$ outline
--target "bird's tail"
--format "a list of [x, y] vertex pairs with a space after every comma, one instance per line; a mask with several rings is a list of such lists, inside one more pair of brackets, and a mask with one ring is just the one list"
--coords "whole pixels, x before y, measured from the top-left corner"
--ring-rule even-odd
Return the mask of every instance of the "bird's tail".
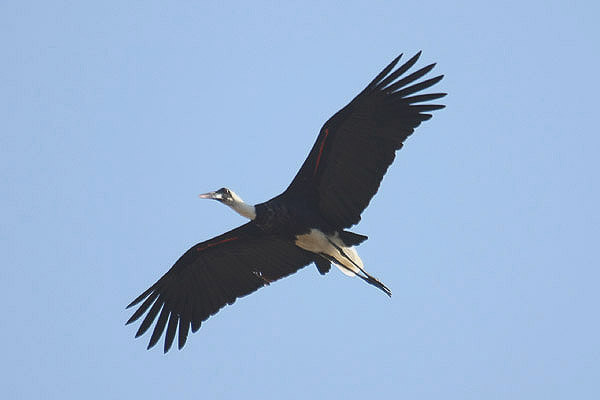
[[358, 245], [368, 239], [368, 237], [367, 236], [348, 231], [342, 231], [338, 234], [343, 243], [347, 246], [354, 246]]

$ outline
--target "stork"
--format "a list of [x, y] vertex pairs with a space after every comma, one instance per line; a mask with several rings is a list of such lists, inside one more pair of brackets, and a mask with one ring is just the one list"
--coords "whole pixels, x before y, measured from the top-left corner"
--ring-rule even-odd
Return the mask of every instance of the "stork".
[[445, 107], [441, 105], [423, 103], [444, 97], [445, 93], [416, 94], [440, 81], [444, 75], [420, 81], [436, 64], [431, 64], [409, 74], [404, 74], [419, 60], [421, 51], [394, 70], [402, 55], [398, 56], [386, 67], [347, 105], [330, 118], [322, 127], [310, 153], [291, 183], [283, 193], [265, 202], [254, 205], [245, 203], [239, 195], [226, 187], [199, 196], [204, 199], [212, 199], [223, 203], [250, 221], [228, 232], [193, 246], [179, 258], [168, 272], [126, 307], [138, 306], [127, 325], [145, 315], [135, 337], [145, 334], [157, 318], [147, 349], [154, 346], [165, 331], [164, 353], [171, 349], [177, 330], [179, 350], [186, 342], [189, 330], [196, 332], [204, 321], [235, 300], [313, 263], [321, 274], [325, 275], [333, 264], [345, 274], [358, 277], [391, 296], [391, 291], [381, 282], [367, 272], [355, 248], [368, 237], [346, 230], [360, 221], [361, 214], [377, 191], [384, 175], [407, 138], [421, 122], [432, 118], [428, 113]]

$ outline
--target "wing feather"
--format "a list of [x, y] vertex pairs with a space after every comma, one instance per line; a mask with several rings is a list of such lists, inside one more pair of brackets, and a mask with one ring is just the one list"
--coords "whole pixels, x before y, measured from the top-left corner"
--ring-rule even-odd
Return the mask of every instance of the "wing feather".
[[403, 77], [415, 64], [420, 57], [421, 51], [394, 70], [401, 57], [395, 59], [354, 99], [325, 123], [309, 155], [285, 193], [290, 194], [300, 194], [311, 193], [322, 216], [335, 229], [345, 229], [359, 222], [361, 214], [377, 191], [381, 181], [395, 157], [395, 152], [401, 148], [406, 139], [420, 123], [431, 118], [431, 112], [445, 107], [437, 104], [416, 104], [443, 98], [445, 93], [414, 94], [437, 84], [444, 76], [439, 76], [418, 82], [434, 68], [435, 64], [428, 65]]
[[273, 235], [266, 235], [251, 222], [208, 241], [195, 245], [182, 255], [169, 271], [147, 290], [130, 303], [128, 307], [139, 306], [126, 324], [134, 322], [146, 314], [136, 333], [136, 337], [143, 335], [156, 322], [150, 338], [148, 348], [154, 347], [164, 333], [164, 353], [170, 350], [177, 336], [177, 345], [180, 350], [186, 343], [190, 329], [194, 332], [198, 330], [203, 322], [226, 305], [231, 304], [237, 299], [290, 274], [314, 261], [314, 255], [295, 246], [285, 238]]

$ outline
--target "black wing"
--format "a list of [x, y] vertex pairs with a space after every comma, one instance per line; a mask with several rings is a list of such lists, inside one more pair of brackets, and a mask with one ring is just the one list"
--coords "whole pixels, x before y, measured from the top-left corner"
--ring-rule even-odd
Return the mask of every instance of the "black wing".
[[194, 246], [181, 256], [171, 269], [152, 286], [133, 301], [128, 308], [141, 303], [127, 323], [131, 323], [147, 313], [136, 334], [136, 338], [146, 332], [159, 315], [147, 348], [156, 345], [166, 327], [164, 349], [165, 353], [169, 350], [174, 340], [177, 328], [179, 328], [178, 345], [180, 350], [185, 344], [190, 326], [193, 333], [198, 330], [202, 322], [228, 304], [232, 304], [235, 300], [294, 272], [314, 261], [314, 256], [280, 237], [264, 234], [252, 221], [229, 232]]
[[353, 100], [324, 124], [315, 143], [302, 167], [285, 193], [316, 191], [316, 196], [321, 214], [331, 225], [339, 229], [349, 227], [360, 221], [360, 215], [376, 192], [387, 169], [394, 159], [396, 151], [402, 147], [404, 141], [421, 122], [432, 117], [427, 112], [443, 108], [443, 105], [427, 104], [417, 104], [443, 97], [445, 93], [415, 94], [439, 82], [444, 76], [439, 76], [416, 83], [416, 81], [432, 70], [435, 64], [429, 65], [406, 76], [402, 77], [415, 63], [420, 56], [420, 52], [392, 72], [401, 56], [394, 60]]

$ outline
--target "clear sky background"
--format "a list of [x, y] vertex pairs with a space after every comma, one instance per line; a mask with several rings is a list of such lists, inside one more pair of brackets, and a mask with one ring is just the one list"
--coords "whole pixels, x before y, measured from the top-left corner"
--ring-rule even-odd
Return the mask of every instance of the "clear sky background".
[[[1, 323], [0, 396], [4, 399], [76, 398], [281, 399], [332, 398], [357, 399], [600, 399], [599, 245], [598, 184], [600, 136], [598, 121], [600, 11], [593, 1], [465, 2], [432, 1], [246, 2], [49, 2], [3, 1], [0, 5], [0, 185]], [[437, 61], [436, 72], [447, 76], [435, 89], [448, 92], [446, 107], [418, 129], [402, 149], [356, 231], [371, 237], [358, 249], [369, 271], [393, 289], [393, 298], [334, 269], [323, 278], [313, 265], [224, 309], [190, 337], [184, 351], [145, 350], [149, 336], [133, 340], [137, 325], [123, 326], [130, 314], [124, 307], [164, 273], [187, 247], [243, 223], [242, 218], [216, 202], [200, 201], [195, 195], [227, 185], [254, 204], [283, 191], [305, 158], [323, 122], [355, 96], [399, 52], [410, 56], [423, 49], [420, 66]]]

